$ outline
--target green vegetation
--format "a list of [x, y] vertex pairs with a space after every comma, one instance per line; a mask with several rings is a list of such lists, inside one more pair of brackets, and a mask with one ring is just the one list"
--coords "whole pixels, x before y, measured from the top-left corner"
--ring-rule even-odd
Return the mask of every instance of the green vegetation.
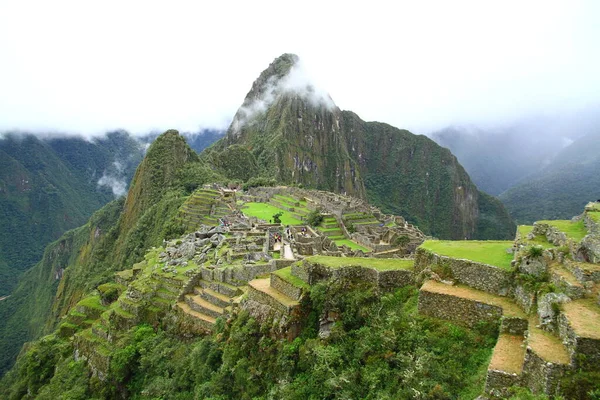
[[597, 223], [600, 223], [600, 211], [595, 211], [593, 212], [588, 212], [587, 214], [591, 219]]
[[[125, 332], [115, 345], [106, 382], [91, 377], [83, 363], [72, 361], [73, 348], [71, 342], [53, 336], [33, 344], [10, 373], [0, 383], [0, 398], [21, 399], [27, 392], [32, 397], [46, 399], [67, 397], [72, 399], [107, 398], [142, 398], [185, 399], [190, 398], [239, 399], [276, 398], [294, 399], [325, 398], [411, 398], [417, 390], [427, 398], [474, 398], [484, 385], [486, 368], [495, 339], [493, 335], [467, 329], [448, 323], [419, 316], [416, 312], [417, 291], [410, 287], [378, 298], [370, 285], [353, 287], [318, 284], [311, 288], [307, 304], [308, 324], [293, 342], [264, 335], [267, 324], [261, 326], [244, 311], [231, 322], [217, 324], [217, 332], [206, 337], [183, 340], [172, 330], [156, 330], [144, 324]], [[319, 319], [327, 310], [337, 310], [339, 317], [328, 340], [318, 339]]]
[[538, 222], [550, 225], [556, 228], [560, 231], [564, 233], [569, 238], [577, 242], [581, 241], [587, 234], [587, 230], [583, 220], [580, 220], [575, 223], [569, 220], [543, 220]]
[[[201, 180], [215, 175], [211, 173], [186, 176], [193, 181], [182, 180], [185, 171], [195, 171], [207, 169], [176, 131], [168, 131], [154, 141], [136, 172], [127, 198], [111, 202], [95, 213], [85, 225], [64, 234], [59, 240], [48, 246], [41, 261], [25, 274], [12, 296], [0, 302], [0, 374], [4, 373], [12, 364], [22, 344], [55, 329], [61, 317], [67, 314], [71, 306], [100, 285], [113, 280], [114, 272], [128, 268], [142, 260], [147, 249], [160, 245], [163, 239], [179, 236], [182, 232], [176, 218], [179, 208], [190, 193], [186, 191], [186, 187], [206, 183]], [[60, 287], [57, 276], [62, 278]]]
[[541, 235], [536, 236], [532, 239], [527, 238], [528, 234], [533, 230], [533, 225], [519, 225], [517, 229], [520, 235], [522, 241], [527, 244], [532, 245], [540, 246], [545, 249], [551, 248], [555, 247], [554, 244], [549, 242], [545, 236], [539, 236]]
[[264, 203], [258, 203], [250, 202], [245, 204], [242, 208], [242, 212], [248, 216], [253, 216], [265, 221], [273, 221], [273, 216], [278, 213], [282, 213], [281, 217], [281, 223], [285, 225], [301, 225], [303, 222], [293, 217], [292, 217], [290, 212], [276, 207], [270, 204]]
[[527, 248], [526, 253], [530, 258], [538, 258], [542, 256], [543, 254], [544, 248], [541, 246], [534, 245]]
[[320, 210], [312, 210], [308, 215], [306, 219], [307, 219], [307, 224], [314, 227], [319, 226], [323, 221], [324, 217], [321, 213]]
[[[0, 213], [1, 217], [0, 240], [0, 297], [7, 295], [16, 287], [18, 277], [40, 260], [47, 245], [56, 240], [66, 231], [85, 224], [93, 212], [115, 198], [110, 188], [97, 185], [98, 181], [104, 172], [127, 186], [140, 159], [143, 151], [137, 141], [125, 133], [116, 132], [92, 141], [76, 138], [39, 139], [33, 136], [7, 135], [0, 138]], [[119, 172], [112, 163], [118, 161], [123, 170]]]
[[454, 258], [462, 259], [466, 259], [499, 267], [506, 270], [512, 270], [511, 263], [513, 257], [512, 253], [507, 253], [507, 249], [512, 248], [513, 243], [509, 241], [449, 241], [427, 240], [420, 247], [437, 254]]
[[411, 269], [414, 263], [413, 260], [395, 259], [370, 258], [354, 257], [341, 257], [319, 256], [312, 256], [305, 259], [309, 262], [316, 263], [335, 268], [353, 266], [359, 266], [367, 268], [372, 268], [381, 271], [404, 269]]
[[366, 253], [371, 251], [370, 249], [355, 242], [349, 239], [335, 239], [334, 241], [338, 247], [344, 245], [352, 249], [353, 250], [360, 250]]
[[284, 280], [288, 282], [297, 287], [305, 289], [309, 289], [310, 285], [301, 279], [291, 274], [291, 267], [286, 267], [273, 272], [275, 274]]
[[283, 212], [277, 212], [277, 213], [273, 215], [273, 222], [275, 223], [279, 223], [279, 225], [282, 221], [281, 222], [281, 217], [283, 214]]

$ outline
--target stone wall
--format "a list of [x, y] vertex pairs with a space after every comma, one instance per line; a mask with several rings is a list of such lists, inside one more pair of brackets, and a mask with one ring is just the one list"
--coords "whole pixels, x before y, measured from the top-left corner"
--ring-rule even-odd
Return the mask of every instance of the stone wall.
[[600, 340], [582, 337], [578, 336], [571, 326], [566, 316], [562, 312], [558, 317], [558, 326], [559, 334], [568, 350], [571, 357], [571, 364], [576, 368], [580, 368], [584, 370], [600, 370]]
[[448, 320], [470, 327], [474, 327], [481, 322], [494, 322], [499, 321], [502, 316], [502, 307], [491, 305], [474, 300], [466, 299], [449, 295], [421, 290], [419, 293], [418, 304], [418, 309], [419, 313], [436, 318]]
[[443, 270], [451, 273], [451, 277], [445, 277], [456, 281], [477, 289], [503, 296], [511, 295], [513, 282], [513, 273], [494, 266], [463, 259], [456, 259], [435, 254], [419, 247], [416, 253], [414, 270], [416, 275], [420, 275], [421, 280], [425, 278], [422, 273], [428, 270], [434, 271], [439, 270]]
[[508, 389], [512, 387], [520, 384], [521, 376], [514, 373], [508, 373], [508, 372], [490, 369], [487, 372], [485, 387], [485, 392], [494, 398], [508, 398]]
[[514, 286], [513, 297], [517, 305], [522, 309], [528, 314], [534, 310], [536, 303], [536, 291], [529, 289], [522, 285], [518, 284]]
[[300, 300], [303, 293], [303, 288], [297, 287], [290, 283], [285, 280], [276, 274], [271, 273], [270, 277], [270, 281], [271, 287], [275, 289], [294, 300]]
[[329, 267], [317, 263], [313, 263], [306, 261], [298, 263], [292, 265], [292, 274], [298, 277], [308, 283], [313, 284], [323, 280], [328, 280], [332, 279], [349, 282], [368, 282], [384, 290], [406, 286], [414, 283], [412, 270], [395, 270], [379, 271], [373, 268], [358, 266], [352, 266], [335, 268]]
[[568, 368], [568, 366], [545, 361], [529, 347], [527, 347], [523, 369], [522, 384], [530, 389], [533, 393], [537, 394], [558, 395], [560, 386], [560, 380]]
[[532, 230], [529, 235], [530, 240], [536, 236], [545, 236], [549, 242], [553, 243], [556, 246], [562, 246], [567, 244], [568, 240], [565, 234], [561, 232], [556, 228], [548, 224], [537, 222], [535, 222]]

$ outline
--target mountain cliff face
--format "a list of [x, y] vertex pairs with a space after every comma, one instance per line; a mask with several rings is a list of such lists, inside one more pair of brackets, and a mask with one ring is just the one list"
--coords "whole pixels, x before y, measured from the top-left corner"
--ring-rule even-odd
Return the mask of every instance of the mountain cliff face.
[[[275, 178], [281, 182], [337, 192], [368, 199], [385, 212], [402, 215], [428, 233], [441, 238], [464, 239], [512, 238], [515, 227], [499, 200], [488, 197], [483, 201], [491, 206], [481, 208], [481, 194], [453, 155], [430, 139], [380, 123], [362, 121], [355, 113], [340, 110], [327, 94], [312, 86], [305, 76], [297, 56], [285, 53], [277, 59], [259, 76], [236, 114], [225, 138], [215, 144], [206, 153], [206, 158], [231, 179], [247, 180], [252, 174]], [[231, 162], [242, 165], [243, 174], [225, 166]], [[233, 148], [236, 155], [234, 160], [227, 155]]]

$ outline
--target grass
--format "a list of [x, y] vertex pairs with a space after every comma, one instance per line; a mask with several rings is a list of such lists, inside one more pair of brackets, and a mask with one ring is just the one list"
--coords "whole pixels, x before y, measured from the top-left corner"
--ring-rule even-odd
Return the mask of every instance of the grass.
[[280, 217], [282, 225], [302, 225], [303, 222], [291, 216], [292, 214], [291, 212], [281, 209], [270, 204], [264, 203], [260, 203], [250, 202], [245, 205], [242, 209], [243, 213], [248, 216], [253, 216], [265, 221], [272, 221], [274, 215], [280, 212], [284, 214]]
[[310, 285], [301, 279], [291, 274], [291, 267], [288, 267], [272, 272], [282, 279], [296, 287], [304, 289], [309, 289]]
[[546, 220], [537, 222], [547, 224], [556, 228], [560, 231], [564, 233], [569, 238], [577, 242], [581, 241], [588, 233], [583, 220], [580, 220], [574, 223], [569, 220]]
[[542, 246], [545, 249], [551, 248], [555, 247], [554, 244], [548, 241], [545, 236], [535, 236], [534, 239], [527, 239], [527, 235], [533, 230], [533, 226], [529, 225], [520, 225], [517, 229], [520, 235], [521, 239], [525, 244]]
[[599, 223], [600, 223], [600, 211], [594, 211], [592, 212], [588, 212], [587, 214], [594, 222]]
[[90, 296], [83, 299], [77, 303], [77, 306], [82, 306], [86, 308], [99, 310], [104, 311], [108, 308], [101, 304], [100, 297], [98, 296]]
[[499, 370], [510, 373], [520, 374], [522, 371], [524, 361], [525, 349], [523, 345], [523, 337], [516, 335], [501, 334], [495, 347], [493, 352], [491, 361], [489, 365], [489, 369]]
[[600, 339], [600, 307], [592, 300], [586, 299], [584, 300], [580, 300], [568, 302], [562, 304], [563, 311], [576, 334], [579, 336], [596, 339]]
[[380, 271], [413, 269], [414, 260], [396, 259], [370, 258], [356, 257], [341, 257], [319, 256], [313, 256], [306, 259], [308, 262], [320, 264], [329, 267], [335, 268], [355, 266], [359, 266], [367, 268], [371, 268]]
[[508, 271], [512, 271], [511, 262], [514, 256], [505, 250], [513, 247], [513, 241], [466, 241], [426, 240], [420, 247], [437, 254], [454, 258], [465, 259], [498, 267]]
[[528, 344], [544, 361], [560, 364], [570, 364], [570, 357], [565, 347], [562, 343], [559, 338], [550, 333], [538, 328], [535, 326], [537, 322], [535, 318], [531, 318], [529, 324]]
[[353, 250], [360, 250], [364, 252], [369, 252], [372, 250], [368, 248], [358, 244], [351, 240], [347, 239], [341, 239], [339, 240], [334, 240], [334, 241], [338, 247], [339, 246], [345, 245]]

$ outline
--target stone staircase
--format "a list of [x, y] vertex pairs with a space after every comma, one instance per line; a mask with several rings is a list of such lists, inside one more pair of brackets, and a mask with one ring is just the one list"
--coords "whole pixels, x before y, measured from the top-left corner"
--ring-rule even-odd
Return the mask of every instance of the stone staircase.
[[184, 318], [192, 318], [200, 331], [212, 331], [217, 318], [221, 317], [228, 318], [239, 304], [241, 297], [247, 290], [245, 286], [238, 287], [224, 282], [200, 279], [197, 285], [193, 287], [192, 292], [183, 295], [183, 300], [177, 301], [176, 308], [183, 313]]

